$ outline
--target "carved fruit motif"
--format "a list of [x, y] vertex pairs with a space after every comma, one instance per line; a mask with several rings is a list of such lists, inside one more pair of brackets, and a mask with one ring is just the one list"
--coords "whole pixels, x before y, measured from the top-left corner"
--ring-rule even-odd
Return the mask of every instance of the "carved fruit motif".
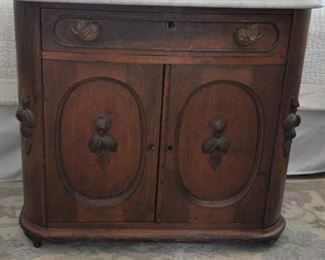
[[259, 32], [257, 24], [247, 24], [246, 26], [238, 29], [235, 33], [235, 39], [237, 43], [243, 46], [249, 46], [255, 43], [263, 37], [263, 35]]
[[228, 139], [223, 135], [223, 133], [227, 126], [227, 122], [222, 118], [220, 118], [210, 121], [209, 125], [213, 132], [214, 136], [205, 140], [202, 146], [202, 150], [204, 154], [205, 153], [210, 154], [210, 157], [209, 162], [212, 168], [216, 171], [222, 160], [224, 154], [227, 153], [230, 147], [230, 143]]
[[103, 114], [96, 119], [94, 123], [95, 129], [97, 133], [93, 135], [90, 139], [89, 144], [89, 148], [92, 152], [96, 154], [100, 162], [101, 166], [103, 170], [105, 169], [109, 161], [109, 153], [112, 152], [116, 152], [117, 148], [117, 142], [115, 138], [108, 134], [108, 130], [110, 129], [112, 122], [110, 118], [107, 114]]
[[97, 39], [99, 35], [99, 26], [97, 23], [87, 20], [77, 19], [75, 25], [70, 27], [71, 30], [73, 34], [74, 34], [83, 40], [88, 42], [93, 41]]
[[284, 157], [287, 158], [289, 153], [290, 147], [292, 141], [296, 136], [296, 132], [295, 128], [299, 126], [301, 122], [301, 118], [300, 116], [295, 113], [297, 113], [297, 109], [300, 105], [298, 100], [296, 96], [291, 99], [290, 106], [290, 114], [286, 116], [283, 122], [284, 134], [285, 139], [283, 147], [284, 151]]
[[19, 107], [16, 113], [16, 117], [20, 123], [20, 129], [21, 135], [25, 138], [26, 152], [27, 156], [31, 152], [32, 148], [32, 140], [31, 138], [33, 134], [33, 129], [35, 125], [35, 118], [33, 112], [30, 110], [29, 105], [30, 107], [30, 102], [29, 100], [25, 98], [21, 98], [20, 106]]

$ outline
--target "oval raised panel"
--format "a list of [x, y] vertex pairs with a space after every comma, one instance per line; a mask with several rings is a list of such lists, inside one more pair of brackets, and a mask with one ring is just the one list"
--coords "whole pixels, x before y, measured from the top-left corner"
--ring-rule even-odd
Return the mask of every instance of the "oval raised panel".
[[[176, 161], [177, 177], [179, 187], [184, 194], [186, 198], [197, 204], [208, 207], [219, 207], [228, 205], [234, 203], [244, 196], [249, 189], [256, 176], [260, 159], [260, 150], [262, 145], [263, 135], [263, 112], [259, 101], [252, 89], [240, 83], [231, 81], [217, 81], [197, 88], [188, 98], [182, 108], [178, 122], [178, 131], [175, 141], [177, 145]], [[207, 138], [211, 138], [214, 134], [209, 126], [209, 122], [217, 118], [224, 118], [228, 124], [222, 133], [230, 142], [228, 151], [222, 156], [222, 160], [218, 166], [214, 169], [209, 162], [209, 155], [202, 151], [202, 145]]]
[[[66, 189], [77, 199], [97, 205], [114, 205], [128, 198], [134, 191], [140, 182], [143, 172], [144, 161], [143, 138], [145, 127], [142, 104], [134, 90], [124, 83], [108, 78], [93, 78], [79, 82], [70, 88], [63, 98], [58, 111], [56, 126], [57, 161], [60, 175]], [[109, 154], [109, 161], [106, 166], [102, 167], [97, 154], [92, 152], [89, 147], [89, 140], [96, 132], [94, 121], [102, 114], [109, 115], [111, 122], [108, 134], [115, 137], [117, 144], [117, 149]]]

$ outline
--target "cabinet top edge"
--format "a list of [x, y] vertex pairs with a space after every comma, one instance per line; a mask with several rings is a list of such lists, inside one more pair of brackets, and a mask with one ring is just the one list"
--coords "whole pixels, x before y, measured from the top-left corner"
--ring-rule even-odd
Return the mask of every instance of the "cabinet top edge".
[[126, 5], [149, 6], [160, 6], [183, 7], [190, 7], [225, 8], [244, 8], [273, 9], [305, 9], [320, 8], [325, 5], [325, 0], [289, 0], [285, 1], [281, 0], [263, 0], [259, 1], [253, 0], [14, 0], [20, 2], [31, 2], [54, 3], [96, 4]]

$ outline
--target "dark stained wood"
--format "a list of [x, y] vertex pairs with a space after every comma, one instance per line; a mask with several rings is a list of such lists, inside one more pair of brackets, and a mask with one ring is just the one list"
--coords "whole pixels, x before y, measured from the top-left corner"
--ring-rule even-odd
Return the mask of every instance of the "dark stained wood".
[[[116, 14], [107, 12], [73, 11], [44, 9], [42, 13], [42, 20], [43, 50], [66, 50], [82, 52], [86, 48], [98, 51], [131, 49], [139, 52], [143, 50], [153, 50], [203, 52], [218, 52], [236, 54], [235, 53], [264, 56], [284, 56], [287, 49], [290, 16], [280, 16], [276, 17], [268, 15], [243, 16], [239, 15], [219, 15], [203, 22], [196, 20], [193, 16], [189, 17], [183, 16], [166, 21], [157, 16], [153, 17], [143, 14], [126, 13]], [[246, 45], [238, 39], [245, 37], [244, 33], [247, 27], [255, 29], [255, 40]], [[83, 36], [80, 30], [84, 30], [86, 34]], [[249, 35], [249, 39], [254, 36]], [[248, 33], [252, 34], [251, 29]]]
[[[169, 83], [169, 97], [166, 105], [167, 120], [163, 122], [164, 128], [162, 135], [166, 135], [165, 145], [173, 147], [172, 151], [167, 149], [161, 163], [159, 188], [158, 219], [162, 222], [169, 222], [248, 223], [262, 224], [264, 203], [273, 145], [274, 136], [272, 127], [277, 121], [278, 106], [277, 101], [280, 95], [280, 88], [283, 79], [282, 66], [251, 66], [184, 65], [171, 67]], [[229, 150], [223, 154], [222, 160], [216, 169], [211, 167], [210, 156], [202, 151], [203, 142], [215, 135], [214, 130], [209, 127], [211, 121], [221, 118], [228, 123], [221, 135], [226, 137], [229, 142]]]
[[272, 163], [272, 169], [270, 175], [268, 197], [266, 202], [266, 206], [264, 220], [264, 227], [272, 226], [281, 216], [281, 210], [288, 162], [289, 158], [286, 153], [291, 151], [284, 152], [284, 149], [290, 149], [290, 144], [286, 145], [284, 124], [286, 118], [292, 111], [292, 99], [298, 99], [304, 59], [310, 16], [310, 10], [296, 10], [292, 18], [292, 29], [290, 37], [291, 39], [289, 49], [287, 66], [286, 67], [285, 80], [283, 85], [281, 101], [281, 106], [276, 133], [276, 140], [274, 146], [274, 155]]
[[[156, 223], [147, 227], [147, 224], [142, 224], [141, 227], [113, 228], [108, 229], [95, 227], [93, 228], [76, 228], [72, 227], [66, 228], [51, 228], [45, 229], [34, 224], [24, 217], [20, 218], [20, 224], [29, 238], [34, 241], [36, 248], [43, 240], [54, 241], [66, 241], [79, 239], [84, 240], [113, 240], [154, 241], [184, 241], [205, 242], [228, 239], [239, 240], [238, 239], [255, 241], [270, 242], [276, 240], [285, 228], [285, 220], [282, 218], [273, 226], [267, 229], [262, 230], [258, 228], [235, 227], [223, 228], [194, 228], [190, 226], [185, 227], [181, 225], [167, 225], [160, 227]], [[128, 223], [124, 224], [128, 227]]]
[[[140, 65], [44, 61], [44, 70], [45, 100], [44, 107], [46, 135], [48, 203], [48, 216], [49, 226], [53, 222], [67, 222], [122, 221], [145, 222], [154, 220], [156, 192], [157, 165], [159, 140], [159, 131], [162, 71], [162, 65]], [[115, 143], [115, 148], [110, 150], [107, 158], [102, 158], [102, 154], [93, 153], [89, 146], [90, 139], [99, 132], [96, 126], [100, 127], [99, 118], [109, 118], [110, 123], [104, 131], [98, 135], [102, 140], [95, 141], [101, 148], [114, 137]]]
[[280, 215], [286, 171], [291, 143], [300, 120], [296, 110], [310, 10], [273, 10], [114, 6], [15, 2], [18, 70], [21, 105], [17, 113], [22, 135], [25, 205], [19, 221], [27, 236], [39, 247], [43, 239], [118, 239], [203, 241], [225, 239], [275, 240], [284, 229], [285, 221]]
[[[21, 109], [17, 111], [17, 118], [21, 121], [22, 145], [22, 156], [24, 189], [24, 215], [37, 225], [46, 226], [46, 212], [45, 179], [44, 159], [43, 113], [42, 104], [43, 100], [42, 85], [41, 44], [40, 33], [40, 7], [38, 3], [27, 3], [15, 1], [14, 5], [15, 9], [15, 19], [17, 54], [17, 67], [19, 91], [19, 96]], [[28, 26], [25, 25], [28, 20]]]
[[115, 51], [111, 54], [99, 53], [77, 53], [63, 52], [43, 51], [42, 54], [43, 59], [50, 60], [61, 60], [99, 62], [131, 63], [146, 64], [212, 64], [229, 65], [233, 64], [254, 65], [258, 65], [285, 64], [286, 60], [286, 57], [256, 57], [252, 56], [236, 57], [228, 57], [215, 55], [218, 53], [207, 53], [203, 56], [196, 53], [187, 54], [178, 52], [173, 53], [173, 55], [166, 55], [161, 52], [150, 53], [132, 54], [132, 51], [126, 51], [122, 53]]

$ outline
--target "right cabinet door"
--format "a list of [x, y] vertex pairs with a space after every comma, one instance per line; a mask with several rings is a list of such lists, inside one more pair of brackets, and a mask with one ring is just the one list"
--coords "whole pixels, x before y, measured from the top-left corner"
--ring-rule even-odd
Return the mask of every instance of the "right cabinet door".
[[182, 222], [201, 225], [214, 223], [223, 225], [235, 223], [256, 226], [262, 225], [275, 134], [283, 74], [283, 66], [279, 65], [251, 66], [185, 65], [167, 67], [165, 98], [165, 106], [163, 126], [163, 149], [160, 164], [157, 221], [173, 223]]

